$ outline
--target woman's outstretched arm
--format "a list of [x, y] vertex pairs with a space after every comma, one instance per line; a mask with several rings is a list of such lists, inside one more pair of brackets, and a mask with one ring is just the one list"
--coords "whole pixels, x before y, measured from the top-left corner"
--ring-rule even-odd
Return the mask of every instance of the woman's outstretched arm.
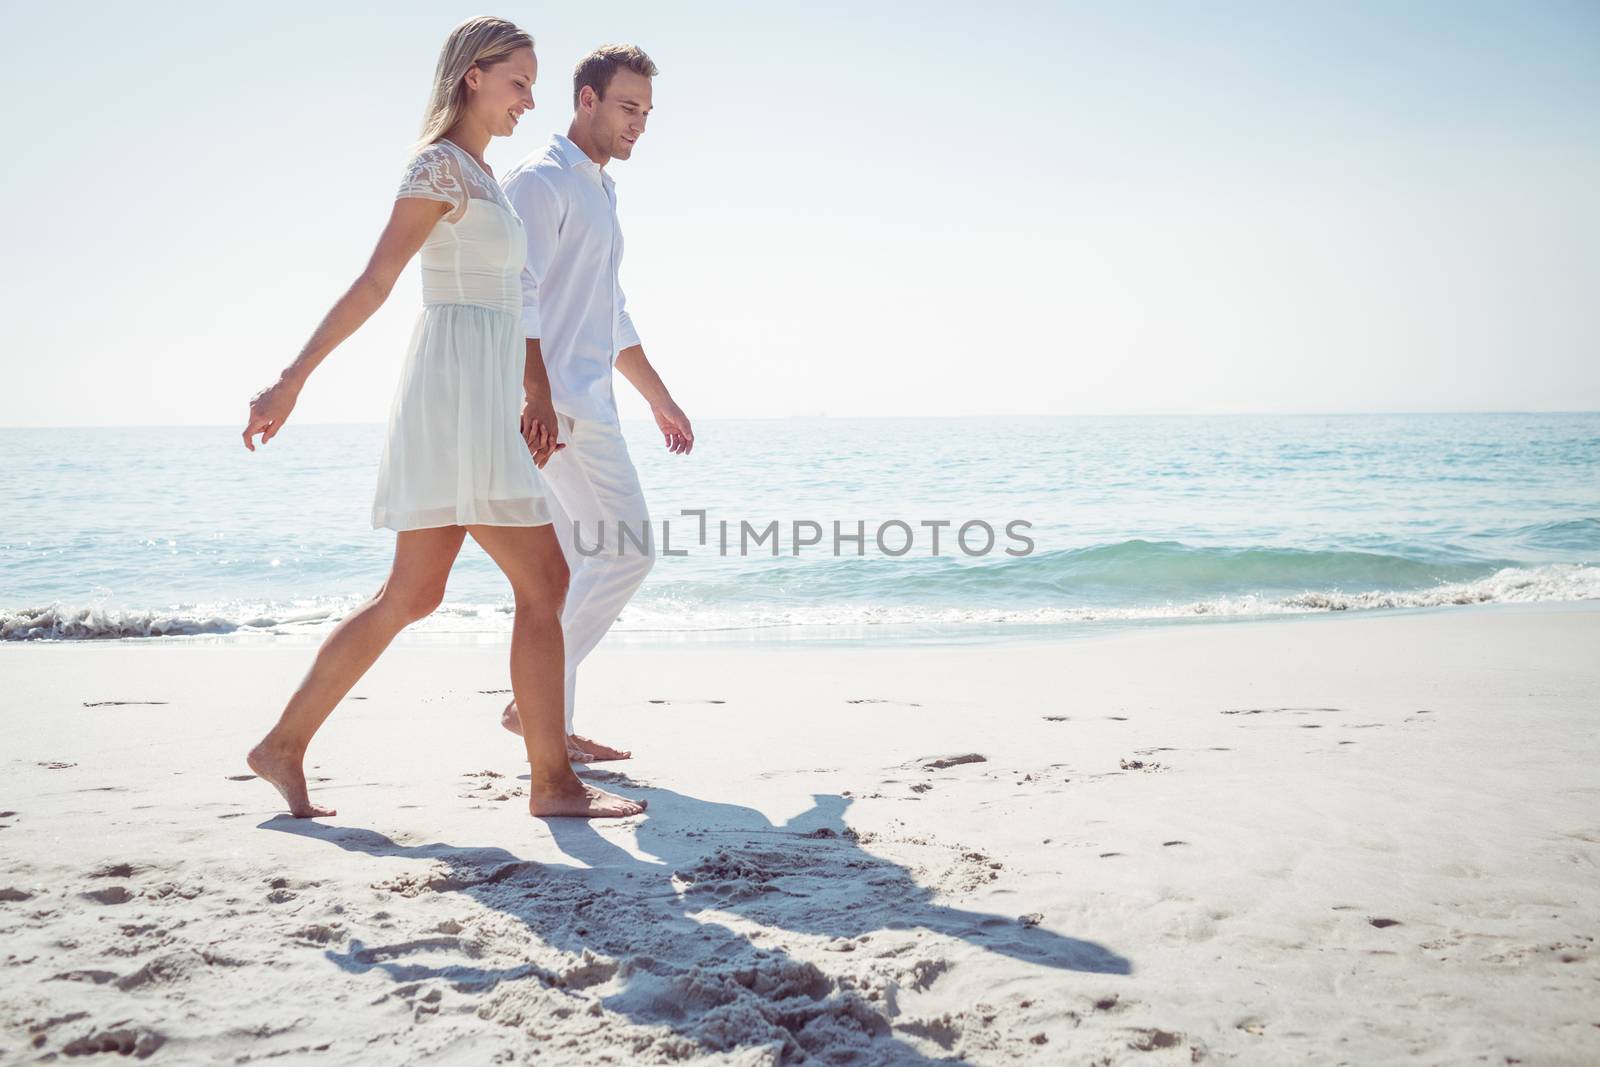
[[262, 445], [271, 440], [285, 423], [310, 373], [339, 345], [360, 327], [385, 302], [399, 274], [421, 248], [436, 223], [452, 208], [449, 203], [417, 197], [404, 197], [396, 200], [390, 217], [363, 272], [331, 308], [293, 362], [281, 374], [277, 382], [256, 394], [251, 400], [248, 420], [243, 436], [245, 448], [255, 451], [253, 437], [259, 433]]

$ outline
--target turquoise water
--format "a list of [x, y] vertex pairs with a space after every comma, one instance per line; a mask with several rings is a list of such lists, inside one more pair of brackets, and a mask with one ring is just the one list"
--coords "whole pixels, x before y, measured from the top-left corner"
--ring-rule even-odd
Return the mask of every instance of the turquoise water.
[[[657, 524], [667, 519], [674, 556], [661, 558], [616, 631], [636, 638], [981, 635], [1192, 619], [1600, 598], [1600, 414], [1502, 414], [703, 421], [692, 456], [670, 456], [648, 423], [624, 428]], [[246, 453], [236, 428], [0, 429], [0, 633], [9, 639], [222, 634], [317, 634], [379, 586], [395, 535], [369, 527], [381, 427], [292, 425], [262, 452]], [[415, 632], [494, 635], [510, 629], [508, 587], [485, 556], [469, 543], [452, 577], [445, 607]], [[992, 550], [968, 556], [954, 543], [956, 528], [972, 521], [996, 531]], [[778, 523], [777, 558], [769, 541], [740, 556], [739, 526]], [[794, 524], [810, 520], [823, 536], [794, 555]], [[866, 537], [833, 553], [832, 523]], [[926, 522], [948, 522], [934, 556]], [[709, 536], [700, 545], [698, 520], [683, 509], [705, 510]], [[983, 548], [983, 526], [971, 526], [968, 547]], [[729, 552], [719, 551], [719, 523], [729, 523]]]

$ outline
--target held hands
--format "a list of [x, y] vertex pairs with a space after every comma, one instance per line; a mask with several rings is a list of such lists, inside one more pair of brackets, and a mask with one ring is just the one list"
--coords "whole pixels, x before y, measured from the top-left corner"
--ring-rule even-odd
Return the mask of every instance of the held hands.
[[263, 445], [272, 439], [280, 430], [295, 406], [299, 389], [285, 379], [257, 393], [251, 400], [247, 425], [243, 433], [244, 446], [254, 452], [253, 436], [259, 434]]
[[548, 396], [537, 398], [525, 396], [521, 411], [520, 432], [534, 458], [537, 467], [542, 469], [554, 453], [566, 447], [565, 443], [557, 440], [559, 426], [553, 406]]
[[652, 406], [652, 413], [658, 427], [663, 434], [666, 448], [674, 454], [687, 454], [693, 449], [694, 435], [688, 418], [674, 402], [669, 400], [657, 406]]

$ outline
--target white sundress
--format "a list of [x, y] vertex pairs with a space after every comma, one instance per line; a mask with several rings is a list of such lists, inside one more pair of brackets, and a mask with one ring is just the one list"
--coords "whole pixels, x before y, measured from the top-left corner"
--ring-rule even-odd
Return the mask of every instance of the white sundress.
[[432, 229], [421, 251], [424, 306], [413, 331], [391, 411], [372, 514], [372, 527], [400, 531], [455, 525], [534, 526], [552, 521], [541, 476], [519, 429], [526, 344], [520, 322], [522, 273], [526, 244], [525, 228], [500, 187], [465, 151], [446, 139], [421, 149], [409, 162], [397, 195], [445, 202], [452, 207]]

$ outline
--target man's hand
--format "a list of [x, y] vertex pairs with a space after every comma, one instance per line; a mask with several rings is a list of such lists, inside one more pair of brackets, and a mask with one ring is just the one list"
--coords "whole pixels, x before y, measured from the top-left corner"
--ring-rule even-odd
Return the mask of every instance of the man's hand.
[[694, 437], [689, 420], [671, 398], [663, 382], [646, 357], [642, 344], [634, 344], [618, 352], [614, 367], [635, 387], [650, 406], [652, 414], [663, 435], [667, 449], [674, 454], [687, 454], [693, 449]]
[[687, 454], [693, 449], [694, 435], [688, 418], [676, 404], [670, 400], [652, 407], [652, 413], [658, 427], [663, 434], [666, 448], [674, 454]]
[[537, 467], [542, 469], [553, 454], [566, 446], [557, 440], [559, 426], [553, 406], [548, 397], [525, 397], [520, 415], [520, 432], [534, 459]]

